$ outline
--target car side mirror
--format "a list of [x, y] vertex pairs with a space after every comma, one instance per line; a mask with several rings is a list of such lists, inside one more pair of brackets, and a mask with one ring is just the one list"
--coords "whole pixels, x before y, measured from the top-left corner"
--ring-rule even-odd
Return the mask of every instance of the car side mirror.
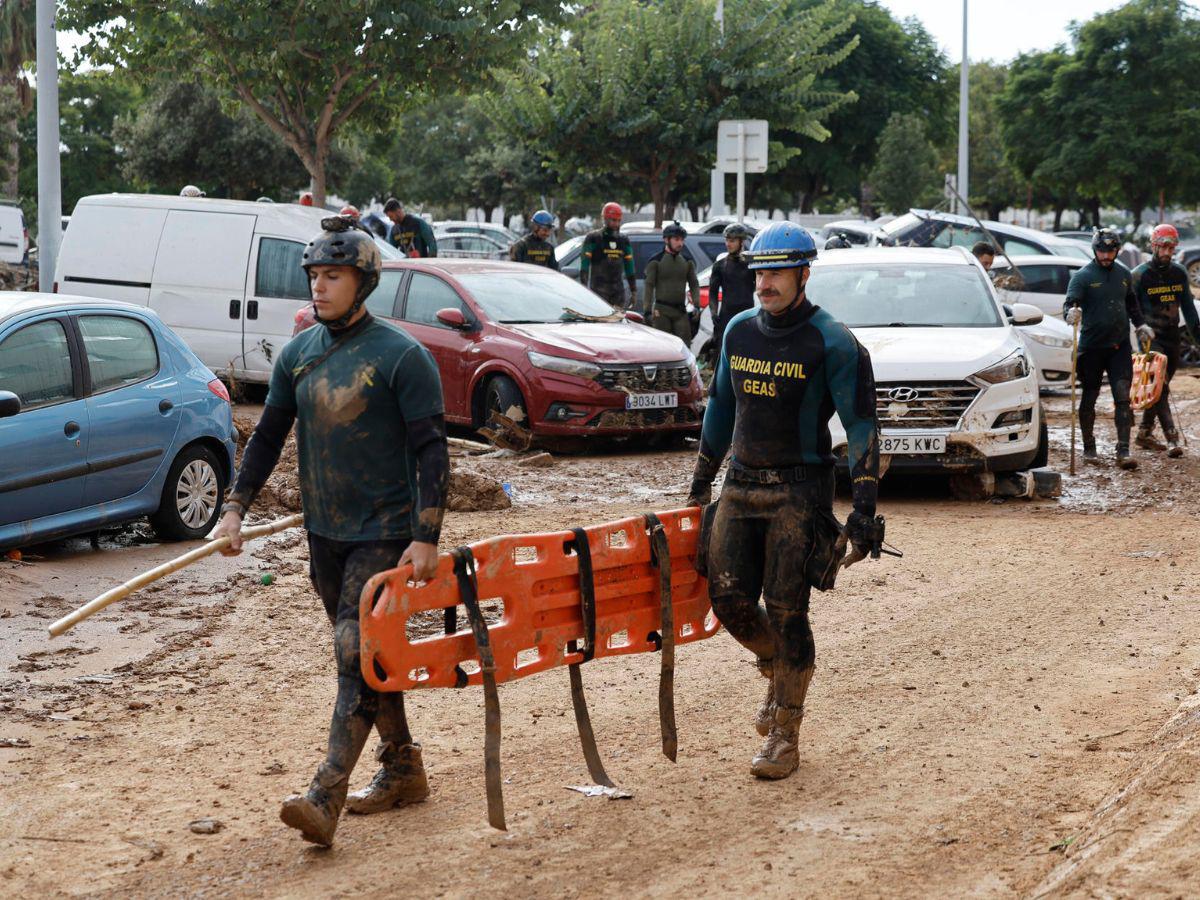
[[624, 314], [625, 319], [634, 323], [643, 324], [645, 323], [645, 317], [639, 313], [628, 309]]
[[1044, 317], [1042, 311], [1037, 307], [1030, 304], [1016, 303], [1010, 307], [1006, 305], [1005, 310], [1009, 320], [1014, 326], [1029, 326], [1041, 323]]
[[14, 416], [20, 412], [21, 408], [21, 401], [18, 395], [9, 391], [0, 391], [0, 418]]
[[461, 310], [453, 308], [443, 308], [436, 313], [437, 320], [448, 327], [458, 330], [468, 330], [470, 326]]

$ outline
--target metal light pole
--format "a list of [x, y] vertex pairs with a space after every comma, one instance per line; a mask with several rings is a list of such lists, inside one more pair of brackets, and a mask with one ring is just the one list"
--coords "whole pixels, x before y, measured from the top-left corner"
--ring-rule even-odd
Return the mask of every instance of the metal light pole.
[[60, 171], [60, 141], [57, 54], [55, 19], [56, 0], [36, 0], [37, 119], [39, 287], [40, 291], [50, 291], [53, 283], [62, 234], [61, 216], [62, 211]]
[[[725, 172], [718, 166], [710, 173], [710, 217], [724, 215], [726, 206], [725, 195]], [[715, 20], [718, 24], [723, 37], [724, 34], [724, 0], [717, 0], [715, 16]]]
[[960, 96], [957, 186], [958, 193], [965, 199], [969, 198], [969, 145], [968, 141], [969, 133], [968, 109], [969, 103], [969, 65], [967, 35], [968, 9], [968, 0], [963, 0], [963, 27], [962, 58], [960, 72]]

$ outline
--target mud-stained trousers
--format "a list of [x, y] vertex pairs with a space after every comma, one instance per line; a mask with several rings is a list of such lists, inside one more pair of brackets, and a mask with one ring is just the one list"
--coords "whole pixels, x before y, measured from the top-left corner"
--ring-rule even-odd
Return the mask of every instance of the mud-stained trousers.
[[1077, 361], [1077, 370], [1082, 386], [1079, 410], [1079, 417], [1085, 448], [1094, 447], [1095, 404], [1099, 395], [1103, 376], [1107, 374], [1114, 401], [1118, 450], [1128, 451], [1130, 434], [1134, 416], [1130, 405], [1130, 388], [1132, 380], [1132, 346], [1126, 341], [1114, 347], [1091, 348], [1080, 352]]
[[677, 336], [687, 345], [691, 343], [692, 335], [690, 320], [685, 308], [668, 304], [656, 303], [653, 312], [651, 325], [656, 329]]
[[1151, 345], [1151, 350], [1164, 354], [1167, 359], [1166, 379], [1159, 400], [1152, 406], [1144, 410], [1140, 426], [1141, 430], [1152, 434], [1156, 421], [1161, 423], [1165, 435], [1170, 438], [1178, 434], [1169, 403], [1170, 383], [1178, 367], [1180, 354], [1180, 346], [1178, 342], [1166, 342], [1155, 339]]
[[338, 541], [311, 534], [308, 539], [310, 555], [310, 577], [334, 629], [334, 646], [338, 677], [336, 701], [330, 727], [328, 756], [321, 768], [322, 784], [327, 790], [349, 778], [374, 725], [384, 743], [392, 742], [399, 746], [413, 743], [405, 716], [403, 696], [400, 692], [376, 692], [367, 685], [360, 672], [359, 598], [366, 581], [377, 573], [394, 567], [409, 543], [408, 539], [353, 542]]
[[834, 554], [832, 533], [819, 520], [824, 514], [832, 518], [834, 479], [832, 469], [818, 468], [808, 480], [772, 485], [738, 482], [731, 471], [722, 491], [709, 544], [709, 589], [714, 613], [732, 636], [758, 657], [760, 669], [771, 672], [776, 705], [801, 710], [815, 663], [815, 645], [808, 617], [811, 586], [806, 575], [816, 556], [828, 559]]

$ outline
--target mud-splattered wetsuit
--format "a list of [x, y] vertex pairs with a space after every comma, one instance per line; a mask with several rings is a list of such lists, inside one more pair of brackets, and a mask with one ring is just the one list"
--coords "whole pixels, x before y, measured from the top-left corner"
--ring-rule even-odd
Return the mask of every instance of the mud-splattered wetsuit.
[[1094, 451], [1095, 404], [1099, 394], [1103, 376], [1107, 372], [1114, 401], [1118, 454], [1128, 451], [1133, 416], [1129, 400], [1132, 377], [1132, 350], [1129, 339], [1129, 323], [1139, 326], [1145, 321], [1132, 289], [1132, 275], [1125, 266], [1116, 261], [1107, 269], [1094, 260], [1079, 269], [1071, 276], [1064, 304], [1064, 316], [1073, 305], [1081, 308], [1082, 320], [1076, 369], [1081, 382], [1079, 417], [1086, 453], [1089, 447]]
[[1152, 432], [1156, 421], [1161, 422], [1165, 435], [1169, 438], [1176, 436], [1177, 432], [1169, 404], [1170, 384], [1179, 362], [1181, 335], [1179, 317], [1181, 312], [1194, 341], [1200, 334], [1200, 322], [1190, 289], [1187, 271], [1183, 266], [1171, 261], [1162, 266], [1154, 259], [1137, 266], [1132, 272], [1133, 288], [1146, 322], [1156, 332], [1150, 348], [1167, 356], [1167, 382], [1157, 403], [1143, 412], [1141, 429], [1146, 432]]
[[510, 249], [509, 254], [511, 260], [545, 267], [559, 272], [559, 266], [555, 254], [555, 246], [548, 241], [540, 239], [531, 234], [515, 242]]
[[836, 562], [834, 544], [839, 532], [832, 511], [835, 460], [828, 423], [836, 409], [847, 433], [854, 508], [859, 515], [874, 519], [879, 462], [874, 380], [869, 355], [844, 325], [806, 299], [777, 317], [762, 309], [740, 312], [727, 327], [704, 421], [695, 479], [711, 483], [727, 452], [732, 449], [728, 475], [720, 498], [709, 543], [708, 584], [714, 612], [733, 636], [759, 657], [760, 666], [773, 672], [775, 701], [785, 707], [801, 709], [816, 655], [807, 614], [813, 577]]
[[713, 316], [713, 348], [719, 352], [725, 330], [733, 317], [741, 312], [754, 307], [755, 299], [755, 274], [748, 267], [748, 262], [742, 253], [732, 254], [726, 253], [718, 258], [711, 270], [708, 294], [710, 310]]
[[584, 239], [580, 259], [580, 281], [617, 309], [627, 307], [624, 281], [628, 283], [629, 289], [628, 305], [636, 306], [637, 298], [632, 246], [628, 237], [606, 227], [588, 233]]
[[[394, 567], [411, 540], [437, 543], [444, 511], [449, 469], [440, 380], [430, 353], [402, 330], [368, 315], [337, 333], [320, 324], [303, 331], [283, 348], [274, 366], [264, 412], [247, 446], [231, 499], [248, 508], [276, 464], [293, 421], [297, 422], [297, 444], [302, 499], [310, 553], [310, 577], [334, 629], [338, 685], [327, 766], [340, 777], [348, 777], [374, 722], [384, 743], [411, 744], [401, 693], [378, 694], [364, 683], [359, 664], [359, 598], [363, 585], [374, 573]], [[328, 352], [334, 341], [343, 341], [329, 356], [305, 372], [307, 367]]]

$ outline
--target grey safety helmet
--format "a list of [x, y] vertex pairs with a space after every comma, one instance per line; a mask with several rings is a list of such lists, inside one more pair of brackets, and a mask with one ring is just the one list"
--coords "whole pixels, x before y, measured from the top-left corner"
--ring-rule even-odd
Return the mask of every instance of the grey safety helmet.
[[359, 226], [351, 217], [338, 215], [322, 219], [321, 223], [323, 231], [306, 246], [302, 258], [302, 266], [307, 272], [309, 267], [321, 265], [354, 267], [359, 271], [361, 277], [355, 299], [349, 311], [337, 320], [321, 323], [336, 330], [345, 327], [378, 284], [382, 268], [382, 255], [372, 236]]
[[749, 230], [743, 223], [737, 222], [733, 222], [726, 226], [723, 231], [723, 237], [728, 240], [731, 239], [738, 239], [744, 242], [751, 237]]
[[678, 221], [673, 221], [663, 227], [662, 235], [665, 240], [672, 237], [677, 237], [686, 238], [687, 232]]
[[852, 245], [846, 236], [841, 233], [837, 233], [829, 238], [824, 245], [824, 250], [841, 249], [851, 249]]
[[1094, 252], [1098, 250], [1113, 251], [1119, 251], [1122, 245], [1121, 239], [1113, 229], [1109, 228], [1101, 228], [1094, 232], [1092, 239], [1091, 245]]

